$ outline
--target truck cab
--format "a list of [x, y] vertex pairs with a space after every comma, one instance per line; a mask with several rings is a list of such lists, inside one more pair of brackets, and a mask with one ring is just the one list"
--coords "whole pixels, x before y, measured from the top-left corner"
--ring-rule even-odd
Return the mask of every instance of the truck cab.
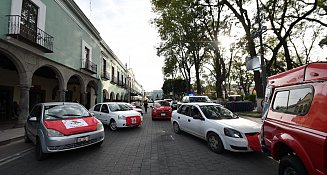
[[279, 161], [279, 174], [299, 174], [326, 175], [327, 173], [327, 92], [327, 63], [312, 63], [269, 77], [266, 93], [263, 105], [263, 115], [262, 142], [263, 150], [268, 152], [275, 160]]

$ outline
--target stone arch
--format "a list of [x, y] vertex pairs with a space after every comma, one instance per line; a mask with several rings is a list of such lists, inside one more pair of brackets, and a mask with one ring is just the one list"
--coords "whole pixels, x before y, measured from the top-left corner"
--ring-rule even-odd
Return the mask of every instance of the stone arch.
[[111, 102], [115, 101], [115, 94], [116, 93], [112, 92], [110, 94], [110, 100]]
[[93, 80], [91, 80], [87, 83], [86, 90], [86, 101], [84, 105], [87, 109], [89, 109], [94, 105], [97, 103], [98, 87], [97, 83]]
[[80, 75], [76, 74], [72, 74], [67, 81], [66, 88], [65, 86], [66, 92], [65, 97], [65, 101], [82, 102], [83, 94], [84, 92], [85, 94], [85, 87], [84, 82]]
[[109, 92], [105, 89], [103, 89], [103, 102], [106, 102], [110, 100]]
[[0, 54], [2, 54], [8, 58], [14, 65], [18, 73], [19, 79], [20, 86], [21, 85], [30, 86], [31, 82], [30, 78], [27, 74], [27, 69], [21, 61], [12, 53], [5, 50], [1, 48], [0, 49]]

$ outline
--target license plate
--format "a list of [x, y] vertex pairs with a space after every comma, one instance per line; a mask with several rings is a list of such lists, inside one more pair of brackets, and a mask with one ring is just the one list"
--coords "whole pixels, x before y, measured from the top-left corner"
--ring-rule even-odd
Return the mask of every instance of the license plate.
[[89, 137], [87, 136], [85, 137], [83, 137], [77, 138], [77, 142], [82, 142], [90, 140], [89, 139]]
[[165, 113], [161, 113], [161, 116], [166, 116], [166, 114]]
[[137, 123], [136, 122], [136, 118], [131, 118], [132, 125], [133, 124]]

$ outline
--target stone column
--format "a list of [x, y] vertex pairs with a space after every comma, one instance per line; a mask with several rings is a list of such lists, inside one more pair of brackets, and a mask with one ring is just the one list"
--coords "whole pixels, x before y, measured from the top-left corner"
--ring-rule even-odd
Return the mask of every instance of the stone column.
[[65, 102], [65, 96], [66, 90], [59, 90], [59, 99], [61, 102]]
[[81, 96], [80, 103], [81, 104], [84, 106], [86, 105], [86, 92], [81, 92]]
[[27, 117], [29, 114], [29, 94], [30, 86], [25, 85], [21, 85], [20, 88], [20, 99], [19, 103], [20, 109], [20, 113], [15, 127], [23, 127], [25, 124]]

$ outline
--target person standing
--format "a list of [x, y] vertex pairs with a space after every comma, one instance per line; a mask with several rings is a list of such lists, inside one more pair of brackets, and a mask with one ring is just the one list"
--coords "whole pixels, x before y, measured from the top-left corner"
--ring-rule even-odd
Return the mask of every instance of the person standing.
[[144, 104], [145, 113], [147, 113], [147, 111], [148, 105], [147, 100], [145, 100], [143, 106]]

